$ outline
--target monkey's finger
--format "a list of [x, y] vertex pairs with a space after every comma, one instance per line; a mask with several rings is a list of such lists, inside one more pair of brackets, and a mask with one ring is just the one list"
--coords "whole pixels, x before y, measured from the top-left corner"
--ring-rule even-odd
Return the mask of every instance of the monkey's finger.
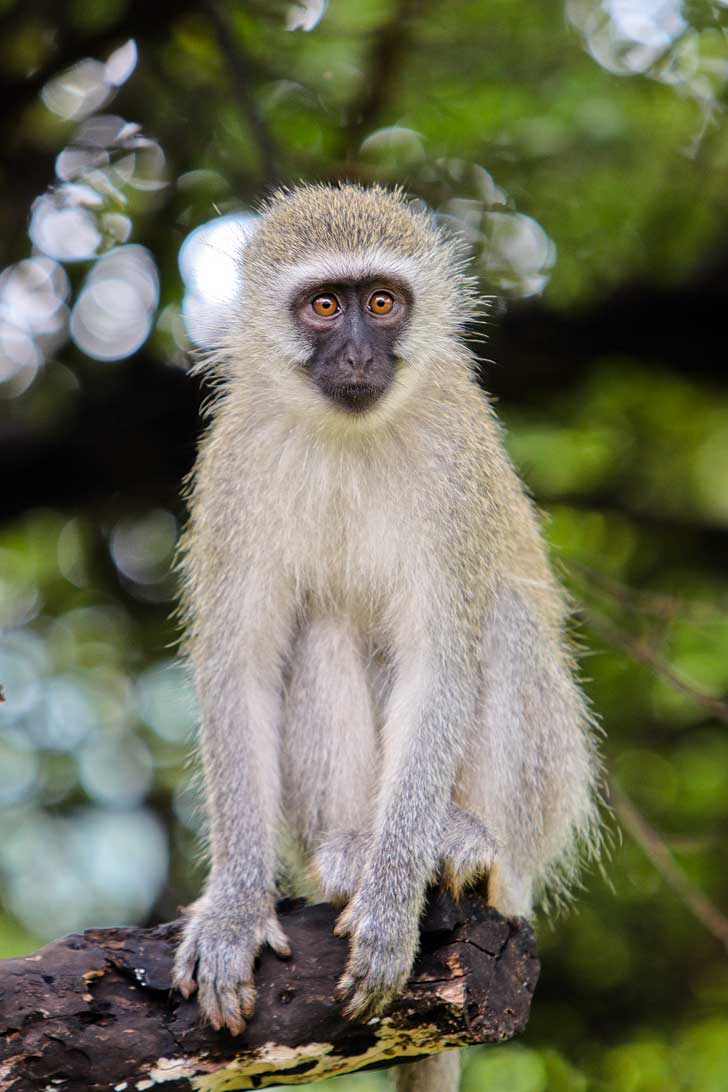
[[199, 995], [198, 999], [200, 1011], [204, 1019], [212, 1026], [215, 1031], [220, 1031], [223, 1026], [223, 1020], [222, 1011], [217, 994], [212, 984], [208, 984], [202, 977], [199, 983]]
[[241, 1010], [241, 1006], [237, 991], [233, 986], [217, 987], [200, 985], [200, 1006], [204, 1016], [216, 1032], [226, 1028], [234, 1035], [239, 1035], [244, 1031], [246, 1023]]
[[365, 1019], [374, 1014], [370, 1009], [368, 995], [361, 989], [357, 989], [349, 1002], [343, 1007], [343, 1014], [347, 1020]]
[[177, 950], [174, 967], [173, 978], [173, 984], [187, 1001], [197, 988], [197, 982], [195, 978], [195, 974], [197, 959], [197, 946], [195, 938], [190, 937], [185, 939]]
[[175, 982], [176, 987], [185, 1001], [187, 1001], [194, 993], [197, 989], [197, 981], [193, 978], [188, 976], [181, 978], [177, 978]]
[[245, 1030], [246, 1022], [239, 997], [236, 990], [227, 988], [219, 991], [219, 1008], [222, 1015], [223, 1025], [234, 1035], [240, 1035]]
[[348, 1019], [368, 1019], [381, 1013], [391, 995], [389, 991], [368, 988], [365, 981], [360, 980], [357, 984], [353, 994], [343, 1010], [344, 1016]]

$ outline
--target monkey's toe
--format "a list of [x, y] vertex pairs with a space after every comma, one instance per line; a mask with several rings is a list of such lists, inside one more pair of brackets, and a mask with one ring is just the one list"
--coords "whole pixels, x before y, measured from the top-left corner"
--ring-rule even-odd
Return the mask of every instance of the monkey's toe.
[[200, 988], [199, 1002], [202, 1014], [208, 1023], [217, 1031], [225, 1029], [234, 1035], [242, 1034], [246, 1026], [246, 1016], [251, 1016], [254, 1008], [254, 990], [252, 1006], [249, 1000], [247, 1008], [242, 999], [245, 986], [232, 987], [228, 986], [220, 987], [213, 983]]
[[279, 958], [284, 959], [289, 959], [293, 953], [288, 939], [276, 917], [274, 917], [267, 923], [265, 935], [265, 941]]
[[225, 1029], [234, 1035], [241, 1035], [254, 1013], [256, 997], [251, 968], [249, 977], [243, 969], [243, 964], [231, 959], [225, 968], [218, 966], [212, 974], [213, 964], [203, 964], [198, 975], [198, 998], [201, 1015], [216, 1031]]
[[443, 841], [440, 864], [441, 875], [445, 884], [457, 897], [464, 888], [475, 885], [486, 887], [488, 875], [498, 855], [497, 842], [486, 825], [473, 814], [452, 804], [448, 809], [447, 824]]
[[364, 1020], [379, 1015], [401, 990], [406, 978], [396, 985], [373, 984], [367, 975], [356, 975], [345, 971], [340, 979], [335, 992], [335, 999], [344, 1005], [343, 1013], [346, 1018], [352, 1020]]
[[353, 897], [361, 881], [367, 849], [367, 839], [364, 833], [353, 831], [333, 833], [322, 841], [314, 857], [313, 864], [313, 872], [325, 899], [337, 905], [348, 901]]

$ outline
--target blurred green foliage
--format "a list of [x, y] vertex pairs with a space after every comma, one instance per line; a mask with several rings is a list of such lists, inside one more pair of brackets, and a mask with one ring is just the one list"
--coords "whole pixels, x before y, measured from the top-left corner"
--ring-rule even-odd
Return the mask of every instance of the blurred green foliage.
[[[481, 353], [485, 385], [498, 393], [511, 453], [545, 515], [547, 534], [573, 600], [585, 684], [606, 731], [604, 750], [618, 811], [602, 871], [589, 876], [574, 913], [539, 926], [544, 971], [524, 1041], [468, 1053], [464, 1092], [719, 1092], [728, 1087], [728, 393], [723, 325], [728, 296], [728, 7], [720, 1], [460, 0], [443, 6], [402, 0], [147, 4], [121, 0], [53, 6], [4, 2], [0, 7], [3, 120], [0, 309], [0, 385], [5, 512], [0, 504], [0, 808], [0, 956], [27, 951], [53, 935], [87, 926], [168, 917], [200, 887], [199, 816], [186, 762], [195, 728], [194, 699], [174, 651], [172, 556], [183, 507], [176, 497], [195, 442], [192, 428], [174, 440], [158, 403], [193, 407], [193, 382], [179, 378], [187, 359], [177, 253], [188, 232], [221, 213], [248, 212], [270, 185], [306, 177], [401, 183], [467, 239], [484, 292], [496, 294]], [[382, 1072], [335, 1081], [340, 1092], [384, 1088]], [[63, 461], [91, 428], [90, 456]], [[54, 181], [54, 201], [39, 200]]]

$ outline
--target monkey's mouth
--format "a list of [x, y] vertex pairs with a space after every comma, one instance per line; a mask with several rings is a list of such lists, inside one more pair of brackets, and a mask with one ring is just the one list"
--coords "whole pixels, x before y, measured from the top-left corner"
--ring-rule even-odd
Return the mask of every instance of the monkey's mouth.
[[346, 384], [338, 384], [324, 387], [324, 392], [331, 400], [344, 409], [352, 413], [364, 412], [377, 402], [387, 388], [376, 385], [363, 383], [348, 383]]

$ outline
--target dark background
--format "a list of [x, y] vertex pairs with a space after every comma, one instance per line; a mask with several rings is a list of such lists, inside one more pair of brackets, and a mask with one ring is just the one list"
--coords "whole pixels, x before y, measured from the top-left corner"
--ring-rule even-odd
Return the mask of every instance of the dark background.
[[[521, 1043], [471, 1052], [465, 1092], [717, 1092], [728, 1087], [728, 387], [725, 326], [728, 309], [728, 4], [671, 0], [455, 0], [446, 4], [347, 0], [306, 3], [140, 0], [0, 2], [0, 248], [0, 675], [7, 700], [0, 708], [0, 955], [29, 951], [48, 937], [91, 925], [166, 919], [198, 889], [203, 872], [195, 851], [200, 824], [185, 763], [195, 725], [194, 703], [174, 650], [172, 553], [184, 511], [178, 497], [199, 433], [200, 382], [189, 376], [177, 253], [191, 230], [220, 215], [247, 213], [276, 182], [340, 178], [401, 183], [468, 238], [483, 291], [495, 295], [480, 352], [484, 385], [498, 396], [513, 457], [543, 510], [556, 562], [575, 600], [586, 684], [607, 733], [605, 749], [616, 817], [603, 873], [590, 874], [573, 913], [538, 925], [544, 970], [529, 1031]], [[340, 1079], [340, 1089], [381, 1090], [383, 1075]]]

